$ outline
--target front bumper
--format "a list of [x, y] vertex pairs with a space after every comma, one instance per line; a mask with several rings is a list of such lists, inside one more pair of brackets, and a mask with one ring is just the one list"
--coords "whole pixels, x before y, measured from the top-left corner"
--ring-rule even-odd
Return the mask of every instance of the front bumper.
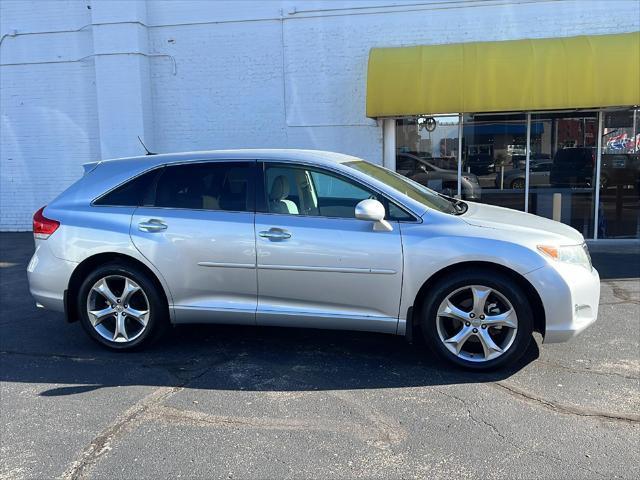
[[28, 280], [30, 292], [39, 307], [40, 306], [55, 311], [64, 312], [65, 308], [65, 291], [68, 287], [69, 281], [77, 263], [61, 259], [55, 256], [48, 245], [46, 240], [37, 241], [36, 249], [28, 265], [27, 270]]
[[524, 275], [538, 291], [544, 306], [546, 321], [544, 343], [555, 343], [567, 341], [581, 332], [597, 319], [600, 294], [600, 278], [596, 269], [588, 270], [581, 266], [559, 263], [551, 265], [551, 264]]

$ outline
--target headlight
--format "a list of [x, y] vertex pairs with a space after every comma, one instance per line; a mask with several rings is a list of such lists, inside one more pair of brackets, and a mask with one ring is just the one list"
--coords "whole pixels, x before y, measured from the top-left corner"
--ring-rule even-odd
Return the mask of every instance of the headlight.
[[560, 246], [548, 245], [538, 245], [537, 248], [542, 254], [556, 261], [578, 265], [582, 266], [590, 270], [592, 269], [591, 259], [587, 247], [585, 243], [581, 245]]

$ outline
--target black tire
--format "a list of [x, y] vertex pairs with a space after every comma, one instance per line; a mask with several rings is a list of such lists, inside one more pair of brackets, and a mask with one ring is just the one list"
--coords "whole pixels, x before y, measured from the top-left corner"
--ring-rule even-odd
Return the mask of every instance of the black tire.
[[[83, 328], [90, 337], [101, 345], [113, 350], [122, 351], [137, 350], [150, 345], [161, 337], [167, 329], [169, 322], [168, 306], [157, 280], [138, 267], [122, 262], [110, 262], [97, 268], [87, 276], [80, 287], [76, 305], [78, 317]], [[120, 343], [108, 340], [99, 334], [92, 325], [87, 310], [87, 301], [92, 288], [100, 279], [111, 275], [127, 277], [137, 283], [146, 296], [149, 306], [149, 313], [147, 322], [141, 334], [135, 339], [125, 343]]]
[[[525, 294], [512, 278], [502, 273], [489, 269], [476, 268], [463, 271], [457, 271], [441, 279], [430, 291], [423, 301], [420, 311], [420, 327], [427, 345], [441, 358], [463, 368], [478, 371], [492, 370], [515, 364], [527, 350], [531, 341], [533, 329], [533, 317], [532, 310]], [[477, 362], [466, 360], [457, 356], [446, 348], [438, 334], [437, 327], [437, 318], [438, 308], [445, 298], [457, 290], [468, 285], [482, 285], [496, 290], [506, 297], [516, 311], [518, 326], [514, 340], [510, 347], [499, 357], [481, 362]]]
[[511, 182], [511, 189], [524, 189], [525, 187], [525, 179], [517, 178]]

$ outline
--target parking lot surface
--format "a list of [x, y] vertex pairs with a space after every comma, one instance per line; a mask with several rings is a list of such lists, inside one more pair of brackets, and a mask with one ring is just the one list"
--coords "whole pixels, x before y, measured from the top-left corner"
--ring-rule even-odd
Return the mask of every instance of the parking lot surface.
[[167, 337], [147, 351], [127, 354], [108, 352], [87, 338], [78, 323], [66, 324], [61, 314], [36, 309], [28, 291], [25, 269], [33, 249], [31, 233], [0, 233], [0, 436], [0, 478], [273, 478], [448, 478], [640, 478], [640, 244], [593, 247], [594, 262], [603, 278], [599, 321], [568, 344], [533, 345], [525, 360], [511, 370], [488, 374], [469, 373], [440, 364], [419, 341], [409, 346], [402, 338], [368, 333], [223, 326], [185, 326], [173, 329]]

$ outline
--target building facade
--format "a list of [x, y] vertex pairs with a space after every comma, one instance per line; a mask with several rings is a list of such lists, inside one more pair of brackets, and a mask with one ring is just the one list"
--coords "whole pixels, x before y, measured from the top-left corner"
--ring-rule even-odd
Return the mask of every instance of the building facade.
[[0, 6], [0, 230], [29, 230], [33, 213], [81, 175], [83, 162], [144, 153], [138, 135], [153, 152], [258, 147], [323, 149], [352, 154], [392, 168], [444, 193], [527, 211], [571, 224], [589, 238], [638, 238], [640, 202], [639, 120], [640, 86], [640, 5], [636, 0], [605, 1], [452, 0], [426, 1], [234, 1], [98, 0], [21, 1], [3, 0]]

